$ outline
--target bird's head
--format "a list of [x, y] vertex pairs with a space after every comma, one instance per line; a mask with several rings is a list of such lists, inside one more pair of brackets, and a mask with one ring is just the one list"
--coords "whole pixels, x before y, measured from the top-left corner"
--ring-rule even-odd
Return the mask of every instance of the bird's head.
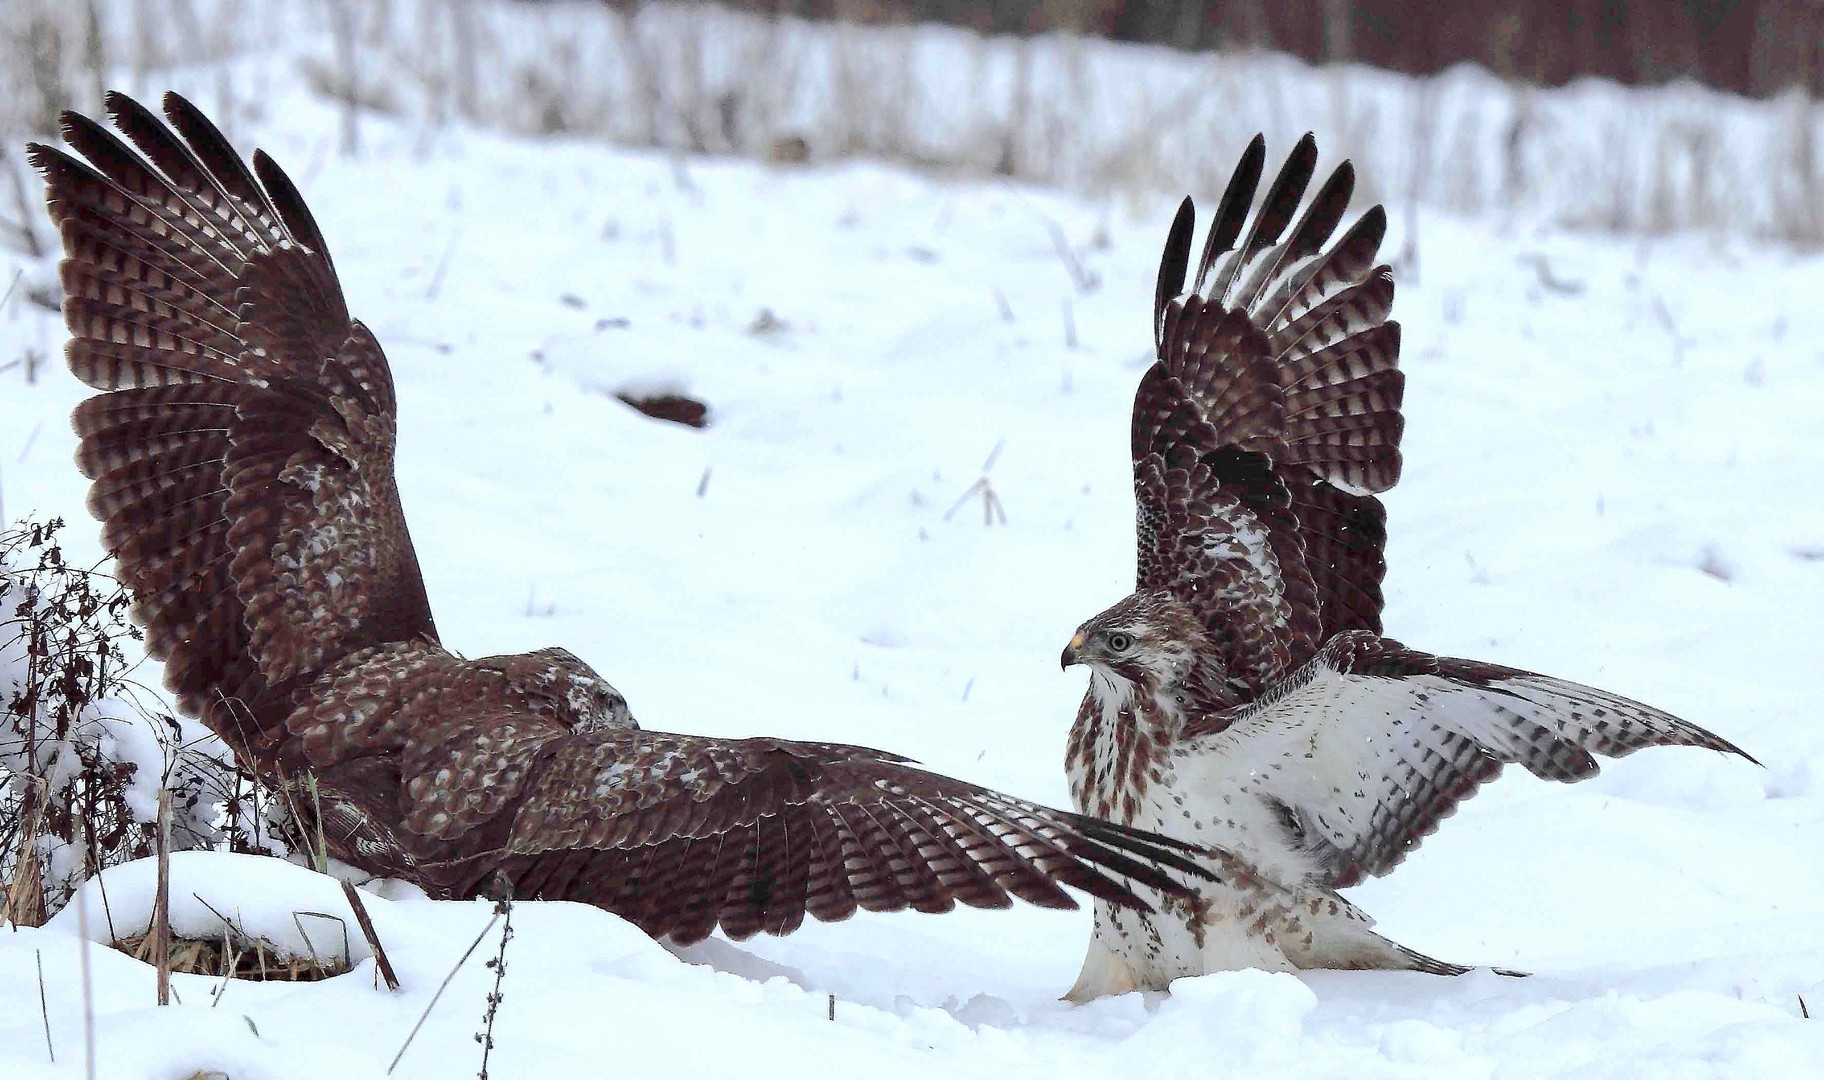
[[1080, 625], [1060, 657], [1064, 670], [1075, 664], [1088, 665], [1096, 674], [1147, 687], [1156, 687], [1179, 681], [1198, 655], [1198, 647], [1208, 636], [1187, 609], [1167, 592], [1140, 592], [1131, 595]]

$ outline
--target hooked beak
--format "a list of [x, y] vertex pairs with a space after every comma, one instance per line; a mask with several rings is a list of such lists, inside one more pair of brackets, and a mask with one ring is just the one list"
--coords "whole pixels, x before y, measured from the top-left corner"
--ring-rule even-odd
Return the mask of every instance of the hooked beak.
[[1070, 644], [1065, 647], [1061, 655], [1061, 670], [1066, 670], [1071, 666], [1080, 662], [1078, 650], [1085, 644], [1086, 638], [1080, 631], [1071, 640]]

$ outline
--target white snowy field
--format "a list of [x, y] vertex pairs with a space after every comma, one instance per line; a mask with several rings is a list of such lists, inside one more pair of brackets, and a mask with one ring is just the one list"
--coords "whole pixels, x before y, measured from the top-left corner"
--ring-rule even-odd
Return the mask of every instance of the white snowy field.
[[[1668, 708], [1740, 744], [1766, 768], [1694, 750], [1646, 751], [1573, 788], [1510, 775], [1474, 799], [1394, 875], [1351, 892], [1394, 939], [1441, 958], [1531, 970], [1530, 980], [1379, 973], [1220, 974], [1078, 1008], [1057, 1002], [1081, 961], [1089, 916], [1033, 910], [869, 917], [736, 944], [714, 939], [677, 960], [610, 915], [572, 905], [516, 904], [491, 1076], [799, 1074], [807, 1064], [920, 1076], [1824, 1076], [1824, 1000], [1824, 731], [1811, 702], [1824, 659], [1824, 429], [1824, 261], [1733, 239], [1616, 240], [1425, 214], [1394, 310], [1405, 327], [1406, 472], [1389, 503], [1388, 633], [1413, 645], [1587, 681]], [[1063, 805], [1063, 738], [1084, 684], [1055, 660], [1076, 624], [1126, 592], [1133, 572], [1126, 433], [1132, 390], [1150, 354], [1149, 298], [1172, 199], [1135, 210], [1001, 184], [936, 180], [869, 164], [795, 170], [446, 130], [432, 138], [365, 119], [366, 158], [326, 157], [335, 116], [295, 91], [242, 131], [292, 169], [328, 237], [352, 307], [386, 345], [401, 397], [400, 482], [442, 637], [469, 656], [564, 644], [613, 680], [647, 728], [855, 741], [907, 753], [944, 772]], [[390, 891], [367, 902], [405, 986], [380, 990], [357, 936], [352, 974], [301, 986], [177, 978], [184, 1006], [155, 1011], [152, 969], [104, 948], [89, 951], [98, 1076], [356, 1077], [382, 1074], [448, 970], [490, 917], [487, 903], [434, 903]], [[68, 517], [72, 555], [98, 556], [66, 417], [86, 392], [60, 365], [61, 322], [14, 296], [0, 313], [0, 367], [31, 349], [52, 357], [28, 383], [22, 366], [0, 371], [0, 492], [6, 514]], [[0, 929], [0, 1077], [82, 1076], [84, 1000], [74, 906], [44, 929]], [[345, 912], [332, 883], [281, 863], [186, 853], [174, 865], [177, 917], [202, 930], [218, 910], [279, 941], [299, 911]], [[443, 1078], [477, 1070], [490, 938], [452, 983], [393, 1075]], [[700, 432], [638, 416], [613, 391], [676, 385], [710, 402], [713, 425]], [[110, 872], [108, 905], [88, 904], [91, 936], [143, 928], [149, 866]], [[948, 514], [989, 460], [1008, 523], [985, 528], [979, 497]], [[1082, 288], [1054, 247], [1053, 222], [1094, 288]], [[1210, 146], [1225, 170], [1241, 143]]]

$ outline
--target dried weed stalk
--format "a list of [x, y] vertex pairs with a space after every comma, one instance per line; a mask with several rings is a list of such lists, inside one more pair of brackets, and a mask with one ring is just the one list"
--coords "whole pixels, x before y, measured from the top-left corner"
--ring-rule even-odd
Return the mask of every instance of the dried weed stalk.
[[213, 739], [186, 742], [178, 720], [147, 707], [130, 665], [140, 633], [128, 617], [128, 596], [122, 585], [97, 568], [72, 565], [58, 543], [61, 519], [0, 528], [0, 717], [0, 878], [7, 890], [1, 915], [18, 925], [38, 925], [62, 908], [80, 883], [106, 867], [154, 854], [160, 798], [170, 805], [171, 851], [220, 846], [241, 851], [270, 850], [273, 814], [252, 779], [236, 771]]

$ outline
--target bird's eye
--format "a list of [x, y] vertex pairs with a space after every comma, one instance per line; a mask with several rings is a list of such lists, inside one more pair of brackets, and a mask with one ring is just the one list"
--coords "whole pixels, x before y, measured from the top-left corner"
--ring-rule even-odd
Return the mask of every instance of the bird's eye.
[[1133, 645], [1133, 640], [1129, 634], [1122, 632], [1113, 632], [1107, 638], [1108, 645], [1111, 651], [1118, 653], [1126, 652]]

